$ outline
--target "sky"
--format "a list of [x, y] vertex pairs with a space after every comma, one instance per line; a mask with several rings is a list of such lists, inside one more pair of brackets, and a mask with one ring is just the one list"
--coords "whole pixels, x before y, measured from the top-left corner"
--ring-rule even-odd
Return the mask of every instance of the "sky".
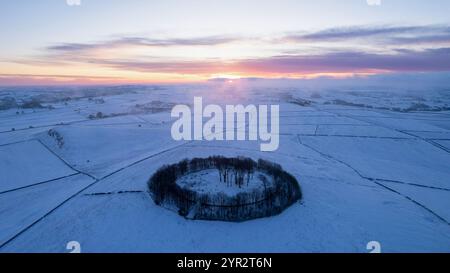
[[174, 82], [200, 82], [216, 78], [271, 78], [314, 79], [320, 77], [344, 78], [399, 73], [447, 73], [450, 68], [450, 0], [313, 0], [279, 0], [275, 1], [233, 0], [221, 1], [215, 0], [40, 0], [0, 0], [0, 85], [169, 83]]

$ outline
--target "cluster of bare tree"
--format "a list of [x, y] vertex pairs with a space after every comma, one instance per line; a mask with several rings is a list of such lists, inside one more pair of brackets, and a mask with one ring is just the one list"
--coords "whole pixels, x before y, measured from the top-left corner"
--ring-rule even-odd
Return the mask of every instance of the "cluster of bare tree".
[[245, 181], [247, 187], [253, 175], [256, 167], [256, 162], [248, 158], [238, 157], [240, 158], [227, 158], [219, 156], [209, 157], [210, 162], [219, 172], [219, 180], [222, 182], [227, 184], [227, 186], [232, 186], [234, 185], [242, 189]]
[[[186, 159], [176, 164], [164, 166], [157, 171], [149, 180], [149, 189], [156, 204], [171, 208], [176, 208], [180, 215], [195, 219], [219, 220], [228, 221], [242, 221], [275, 215], [280, 213], [287, 207], [302, 198], [302, 193], [299, 185], [295, 177], [284, 171], [280, 165], [260, 159], [257, 163], [251, 159], [242, 157], [230, 158], [219, 156], [214, 157]], [[186, 188], [182, 188], [176, 183], [177, 179], [190, 173], [213, 168], [219, 171], [219, 183], [226, 183], [230, 186], [244, 187], [249, 181], [255, 172], [260, 172], [260, 180], [265, 184], [263, 188], [240, 193], [232, 197], [223, 193], [213, 194], [201, 194]], [[218, 183], [216, 180], [210, 183]]]
[[60, 149], [64, 146], [64, 139], [62, 135], [57, 131], [55, 129], [51, 129], [48, 131], [48, 135], [56, 140], [57, 144]]

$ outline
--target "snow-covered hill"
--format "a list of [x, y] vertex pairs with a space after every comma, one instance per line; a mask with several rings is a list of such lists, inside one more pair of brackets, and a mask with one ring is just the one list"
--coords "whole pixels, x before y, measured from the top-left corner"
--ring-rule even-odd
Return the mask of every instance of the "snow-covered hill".
[[[356, 91], [310, 92], [293, 88], [267, 88], [219, 90], [227, 95], [222, 97], [214, 93], [210, 86], [191, 86], [157, 87], [128, 87], [121, 91], [116, 87], [110, 95], [102, 89], [92, 97], [78, 91], [70, 101], [59, 93], [54, 100], [48, 99], [54, 93], [41, 89], [30, 91], [26, 89], [2, 90], [0, 98], [13, 95], [18, 100], [45, 94], [44, 108], [20, 110], [13, 108], [0, 111], [0, 252], [67, 252], [66, 244], [71, 241], [79, 241], [83, 252], [367, 252], [366, 246], [369, 241], [380, 241], [383, 252], [450, 252], [450, 112], [445, 109], [450, 103], [448, 92], [429, 92], [412, 96], [405, 92], [384, 92]], [[301, 183], [304, 198], [278, 216], [239, 223], [231, 223], [187, 220], [154, 204], [147, 191], [147, 180], [162, 165], [175, 163], [185, 158], [206, 157], [211, 155], [244, 156], [256, 159], [262, 158], [278, 163]], [[205, 103], [280, 104], [280, 147], [276, 152], [262, 153], [257, 142], [211, 141], [175, 142], [170, 135], [171, 118], [168, 106], [178, 103], [191, 104], [194, 96], [204, 96]], [[54, 134], [49, 134], [50, 129], [56, 131], [65, 142], [61, 146]], [[415, 109], [416, 102], [430, 106]], [[298, 100], [307, 100], [312, 103], [300, 105]]]

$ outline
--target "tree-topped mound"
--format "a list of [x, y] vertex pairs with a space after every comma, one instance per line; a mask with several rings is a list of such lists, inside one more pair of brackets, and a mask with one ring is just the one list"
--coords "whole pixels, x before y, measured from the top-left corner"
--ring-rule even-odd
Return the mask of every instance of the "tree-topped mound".
[[157, 171], [149, 180], [149, 188], [153, 199], [157, 205], [176, 210], [181, 215], [190, 219], [236, 221], [242, 221], [276, 215], [303, 197], [302, 192], [296, 178], [282, 169], [280, 165], [261, 159], [256, 162], [251, 159], [242, 157], [230, 158], [219, 156], [213, 156], [205, 158], [186, 159], [176, 164], [164, 166]]

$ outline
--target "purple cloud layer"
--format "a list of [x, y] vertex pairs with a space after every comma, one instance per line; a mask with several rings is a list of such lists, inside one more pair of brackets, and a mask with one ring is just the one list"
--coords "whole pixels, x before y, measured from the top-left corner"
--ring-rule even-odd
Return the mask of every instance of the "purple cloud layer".
[[212, 46], [229, 43], [238, 40], [238, 37], [218, 36], [209, 36], [207, 37], [203, 37], [187, 39], [155, 39], [143, 37], [123, 37], [107, 41], [92, 43], [64, 43], [50, 46], [45, 49], [49, 51], [63, 52], [80, 51], [94, 49], [109, 48], [121, 46], [139, 46], [158, 47], [181, 46]]
[[293, 74], [324, 73], [345, 73], [381, 71], [406, 72], [450, 71], [450, 48], [441, 48], [422, 51], [401, 50], [395, 54], [372, 54], [357, 52], [345, 52], [308, 56], [276, 56], [268, 58], [253, 59], [249, 59], [228, 63], [217, 61], [183, 61], [163, 62], [143, 61], [121, 60], [95, 60], [97, 64], [122, 70], [138, 71], [143, 72], [166, 73], [202, 74], [221, 73], [266, 74]]
[[[161, 73], [204, 74], [227, 73], [237, 73], [245, 75], [279, 74], [336, 73], [351, 73], [384, 71], [397, 72], [417, 72], [450, 71], [450, 27], [446, 26], [433, 25], [431, 26], [362, 26], [327, 29], [310, 33], [294, 35], [286, 35], [283, 39], [272, 42], [282, 43], [287, 41], [297, 43], [304, 43], [348, 41], [348, 48], [343, 50], [330, 48], [326, 53], [298, 55], [283, 55], [250, 59], [229, 60], [225, 61], [215, 60], [190, 60], [188, 51], [184, 60], [166, 60], [159, 57], [152, 58], [137, 56], [127, 59], [121, 59], [117, 57], [92, 57], [91, 50], [111, 48], [130, 45], [156, 47], [185, 46], [214, 46], [243, 40], [243, 38], [227, 36], [215, 36], [186, 39], [156, 39], [141, 37], [126, 37], [95, 43], [64, 43], [50, 46], [45, 49], [46, 55], [41, 59], [29, 61], [36, 63], [48, 63], [61, 64], [73, 62], [95, 64], [120, 70]], [[385, 53], [373, 52], [362, 52], [352, 48], [352, 39], [363, 39], [368, 41], [368, 45], [377, 45], [396, 46]], [[414, 45], [421, 45], [420, 49], [412, 50]]]
[[450, 26], [433, 25], [428, 26], [360, 26], [333, 28], [322, 30], [317, 32], [289, 35], [285, 37], [286, 40], [296, 42], [324, 42], [347, 41], [357, 39], [376, 40], [380, 43], [391, 44], [407, 44], [412, 42], [419, 43], [450, 42]]

